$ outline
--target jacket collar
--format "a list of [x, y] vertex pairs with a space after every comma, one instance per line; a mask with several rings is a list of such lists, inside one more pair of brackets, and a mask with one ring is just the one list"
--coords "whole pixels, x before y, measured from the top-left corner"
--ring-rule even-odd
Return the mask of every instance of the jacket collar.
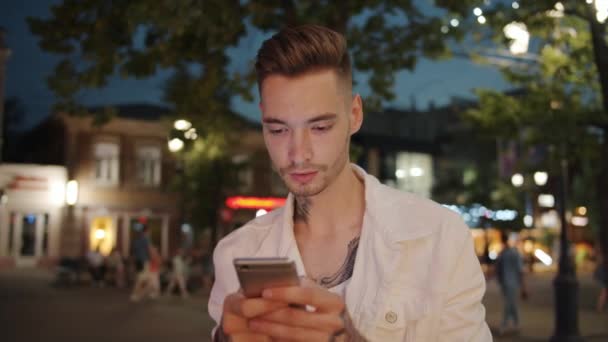
[[[433, 219], [426, 216], [427, 212], [423, 210], [416, 210], [416, 196], [405, 192], [393, 189], [380, 183], [377, 178], [367, 173], [358, 165], [350, 164], [354, 171], [364, 180], [365, 194], [365, 210], [364, 219], [367, 223], [367, 229], [372, 229], [375, 234], [380, 234], [386, 243], [390, 245], [404, 241], [417, 239], [432, 234], [438, 226], [425, 224]], [[280, 221], [281, 225], [279, 251], [280, 255], [287, 255], [295, 239], [293, 229], [293, 216], [295, 200], [294, 194], [290, 193], [287, 198]]]

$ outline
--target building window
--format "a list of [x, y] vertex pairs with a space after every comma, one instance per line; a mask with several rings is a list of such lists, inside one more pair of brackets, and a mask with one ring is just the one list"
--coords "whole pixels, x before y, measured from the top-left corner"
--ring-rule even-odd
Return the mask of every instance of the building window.
[[160, 185], [161, 179], [161, 151], [159, 147], [155, 146], [146, 146], [137, 148], [137, 179], [140, 184], [151, 186], [156, 186]]
[[95, 179], [97, 183], [107, 185], [117, 185], [119, 177], [119, 148], [117, 143], [101, 142], [95, 144], [94, 152], [95, 162]]
[[433, 183], [433, 173], [432, 156], [428, 154], [407, 152], [398, 152], [395, 156], [395, 182], [394, 186], [399, 189], [417, 194], [426, 197], [430, 197]]

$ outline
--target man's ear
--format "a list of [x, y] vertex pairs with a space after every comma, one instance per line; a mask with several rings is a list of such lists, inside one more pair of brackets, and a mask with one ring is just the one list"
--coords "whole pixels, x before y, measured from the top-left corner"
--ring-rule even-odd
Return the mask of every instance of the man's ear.
[[353, 98], [351, 103], [350, 120], [350, 134], [352, 135], [356, 133], [360, 130], [363, 120], [363, 109], [362, 100], [359, 94], [356, 94]]

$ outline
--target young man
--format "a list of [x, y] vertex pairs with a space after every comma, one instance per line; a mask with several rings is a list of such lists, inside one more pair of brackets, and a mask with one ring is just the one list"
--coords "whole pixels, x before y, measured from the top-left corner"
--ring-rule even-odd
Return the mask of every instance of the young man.
[[[258, 53], [256, 65], [265, 142], [274, 167], [290, 190], [286, 205], [245, 225], [220, 241], [214, 253], [216, 279], [209, 301], [209, 313], [219, 325], [214, 331], [215, 340], [248, 341], [290, 340], [311, 341], [345, 340], [396, 341], [490, 341], [491, 335], [485, 321], [485, 311], [481, 302], [485, 289], [485, 280], [474, 252], [469, 230], [456, 214], [428, 200], [391, 189], [349, 162], [350, 137], [361, 128], [363, 116], [362, 102], [359, 95], [352, 95], [351, 67], [344, 37], [326, 28], [309, 25], [282, 30], [264, 43]], [[246, 299], [239, 290], [239, 283], [232, 262], [236, 257], [272, 257], [287, 257], [295, 261], [299, 274], [309, 279], [298, 287], [267, 289], [261, 298]], [[315, 311], [299, 309], [288, 304], [306, 305]]]

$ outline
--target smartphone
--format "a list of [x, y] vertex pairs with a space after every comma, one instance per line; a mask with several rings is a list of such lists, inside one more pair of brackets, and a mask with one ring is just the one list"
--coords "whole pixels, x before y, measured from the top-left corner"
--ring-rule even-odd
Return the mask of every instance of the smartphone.
[[233, 260], [234, 265], [240, 284], [245, 296], [250, 298], [261, 297], [262, 291], [267, 288], [293, 286], [298, 286], [300, 282], [295, 263], [287, 258], [237, 258]]

